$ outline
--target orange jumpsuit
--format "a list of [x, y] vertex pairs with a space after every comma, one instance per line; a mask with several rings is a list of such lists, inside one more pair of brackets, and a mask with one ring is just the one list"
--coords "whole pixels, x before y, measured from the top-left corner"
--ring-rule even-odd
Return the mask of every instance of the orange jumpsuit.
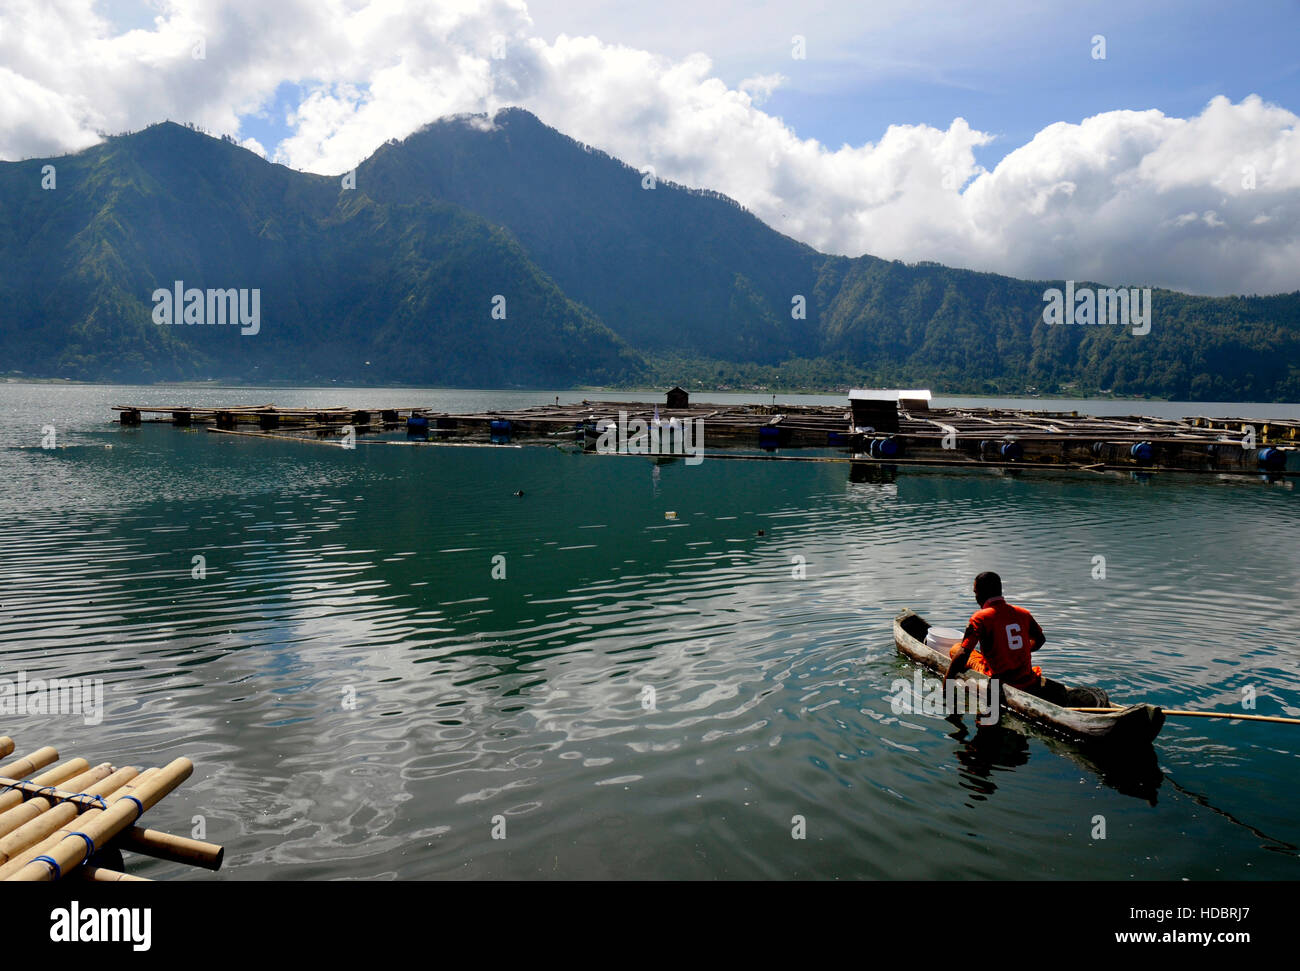
[[1041, 684], [1041, 667], [1032, 665], [1031, 652], [1045, 641], [1045, 635], [1028, 610], [1008, 604], [1001, 595], [985, 601], [983, 607], [972, 615], [960, 645], [950, 653], [953, 657], [969, 648], [973, 648], [967, 663], [969, 669], [997, 678], [1005, 684], [1020, 688], [1035, 688]]

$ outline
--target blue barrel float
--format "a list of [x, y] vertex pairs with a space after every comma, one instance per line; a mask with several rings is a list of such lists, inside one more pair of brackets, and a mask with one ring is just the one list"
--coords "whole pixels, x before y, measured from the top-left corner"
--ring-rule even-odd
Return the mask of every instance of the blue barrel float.
[[868, 453], [872, 458], [883, 459], [895, 458], [902, 454], [902, 445], [896, 438], [892, 437], [874, 438], [869, 442]]
[[991, 440], [982, 440], [980, 444], [980, 451], [982, 456], [991, 451], [997, 456], [1007, 461], [1018, 461], [1023, 458], [1024, 454], [1023, 446], [1018, 442], [1014, 441], [999, 442]]
[[781, 439], [781, 429], [776, 426], [768, 425], [759, 426], [759, 447], [766, 449], [775, 449], [780, 445]]
[[1131, 457], [1138, 463], [1144, 465], [1150, 465], [1154, 457], [1154, 448], [1150, 442], [1140, 442], [1134, 444], [1130, 450]]
[[1267, 447], [1257, 452], [1257, 459], [1258, 467], [1266, 471], [1275, 472], [1283, 471], [1286, 466], [1286, 455], [1282, 450], [1272, 447]]
[[504, 444], [509, 443], [512, 429], [512, 425], [510, 421], [506, 420], [492, 420], [490, 423], [490, 436], [492, 444]]
[[411, 439], [428, 440], [429, 434], [429, 418], [422, 416], [410, 416], [407, 420], [406, 427], [407, 437]]

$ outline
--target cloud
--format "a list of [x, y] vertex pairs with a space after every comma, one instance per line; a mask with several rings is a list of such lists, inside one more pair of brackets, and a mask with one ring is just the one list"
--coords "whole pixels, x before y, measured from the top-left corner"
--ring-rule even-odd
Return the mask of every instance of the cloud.
[[255, 138], [249, 137], [240, 141], [240, 145], [245, 148], [264, 158], [267, 158], [267, 152], [263, 145]]
[[788, 78], [779, 73], [771, 73], [742, 79], [737, 88], [749, 95], [755, 105], [762, 105], [778, 87], [788, 82]]
[[1251, 96], [1236, 104], [1218, 96], [1194, 119], [1170, 118], [1157, 111], [1103, 113], [1075, 125], [1053, 124], [977, 179], [962, 195], [958, 224], [964, 235], [949, 254], [933, 257], [944, 261], [964, 251], [989, 268], [1031, 277], [1068, 276], [1106, 281], [1154, 283], [1199, 292], [1273, 292], [1300, 288], [1300, 147], [1295, 114]]
[[[382, 143], [448, 114], [523, 106], [568, 135], [678, 182], [725, 191], [775, 228], [827, 252], [940, 262], [1019, 276], [1157, 285], [1205, 293], [1286, 291], [1300, 287], [1300, 167], [1296, 114], [1252, 96], [1236, 103], [1219, 96], [1191, 119], [1125, 109], [1047, 126], [987, 171], [975, 161], [975, 150], [997, 138], [956, 118], [945, 129], [923, 124], [893, 124], [875, 142], [832, 148], [805, 137], [762, 106], [787, 81], [779, 73], [754, 74], [733, 87], [719, 79], [705, 54], [661, 54], [588, 36], [538, 37], [522, 0], [447, 0], [440, 2], [310, 0], [166, 3], [150, 29], [117, 30], [86, 0], [7, 0], [0, 15], [0, 158], [78, 151], [97, 140], [97, 132], [136, 129], [164, 118], [192, 121], [299, 169], [335, 174], [349, 170]], [[239, 126], [270, 103], [284, 84], [296, 85], [303, 95], [284, 120], [288, 134], [267, 150]]]

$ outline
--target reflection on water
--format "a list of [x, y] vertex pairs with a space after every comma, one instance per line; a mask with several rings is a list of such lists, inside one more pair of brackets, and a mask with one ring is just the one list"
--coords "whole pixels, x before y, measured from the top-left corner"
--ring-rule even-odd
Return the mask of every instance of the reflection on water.
[[[196, 776], [163, 804], [155, 826], [181, 832], [203, 814], [209, 839], [228, 845], [224, 878], [623, 877], [1287, 877], [1296, 874], [1295, 737], [1286, 726], [1169, 721], [1156, 745], [1159, 765], [1128, 776], [1042, 736], [1007, 731], [961, 739], [947, 720], [891, 712], [891, 683], [912, 670], [892, 649], [892, 616], [905, 605], [948, 627], [970, 615], [969, 579], [983, 568], [1002, 572], [1012, 599], [1032, 609], [1049, 636], [1041, 663], [1056, 678], [1100, 684], [1118, 699], [1227, 710], [1253, 688], [1259, 712], [1300, 716], [1295, 493], [1256, 483], [912, 471], [851, 482], [847, 465], [706, 461], [699, 466], [567, 454], [556, 449], [334, 448], [104, 424], [109, 403], [160, 399], [157, 392], [0, 387], [7, 445], [53, 410], [65, 449], [0, 449], [0, 627], [5, 672], [103, 678], [107, 716], [95, 727], [74, 718], [8, 717], [0, 728], [26, 745], [55, 744], [64, 753], [154, 765], [183, 753], [196, 760]], [[140, 860], [140, 874], [185, 877], [181, 867]], [[1105, 842], [1089, 836], [1097, 813], [1109, 820]], [[1105, 557], [1106, 579], [1093, 579], [1095, 556]], [[796, 815], [805, 821], [806, 839], [791, 838]]]
[[953, 716], [958, 726], [953, 738], [964, 743], [955, 752], [963, 770], [963, 785], [970, 790], [972, 802], [984, 801], [998, 790], [993, 775], [995, 769], [1006, 770], [1026, 765], [1030, 757], [1029, 741], [1024, 733], [1001, 725], [983, 726], [971, 734], [958, 716]]

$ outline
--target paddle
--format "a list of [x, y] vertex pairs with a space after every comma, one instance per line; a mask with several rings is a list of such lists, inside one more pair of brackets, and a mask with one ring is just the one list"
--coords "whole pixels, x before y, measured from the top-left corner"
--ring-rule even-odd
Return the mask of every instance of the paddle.
[[[1194, 717], [1223, 718], [1235, 720], [1245, 720], [1300, 725], [1300, 719], [1277, 716], [1246, 715], [1233, 713], [1162, 709], [1164, 715], [1174, 717]], [[1065, 710], [1091, 713], [1105, 713], [1123, 710], [1119, 705], [1109, 707], [1072, 707]]]

